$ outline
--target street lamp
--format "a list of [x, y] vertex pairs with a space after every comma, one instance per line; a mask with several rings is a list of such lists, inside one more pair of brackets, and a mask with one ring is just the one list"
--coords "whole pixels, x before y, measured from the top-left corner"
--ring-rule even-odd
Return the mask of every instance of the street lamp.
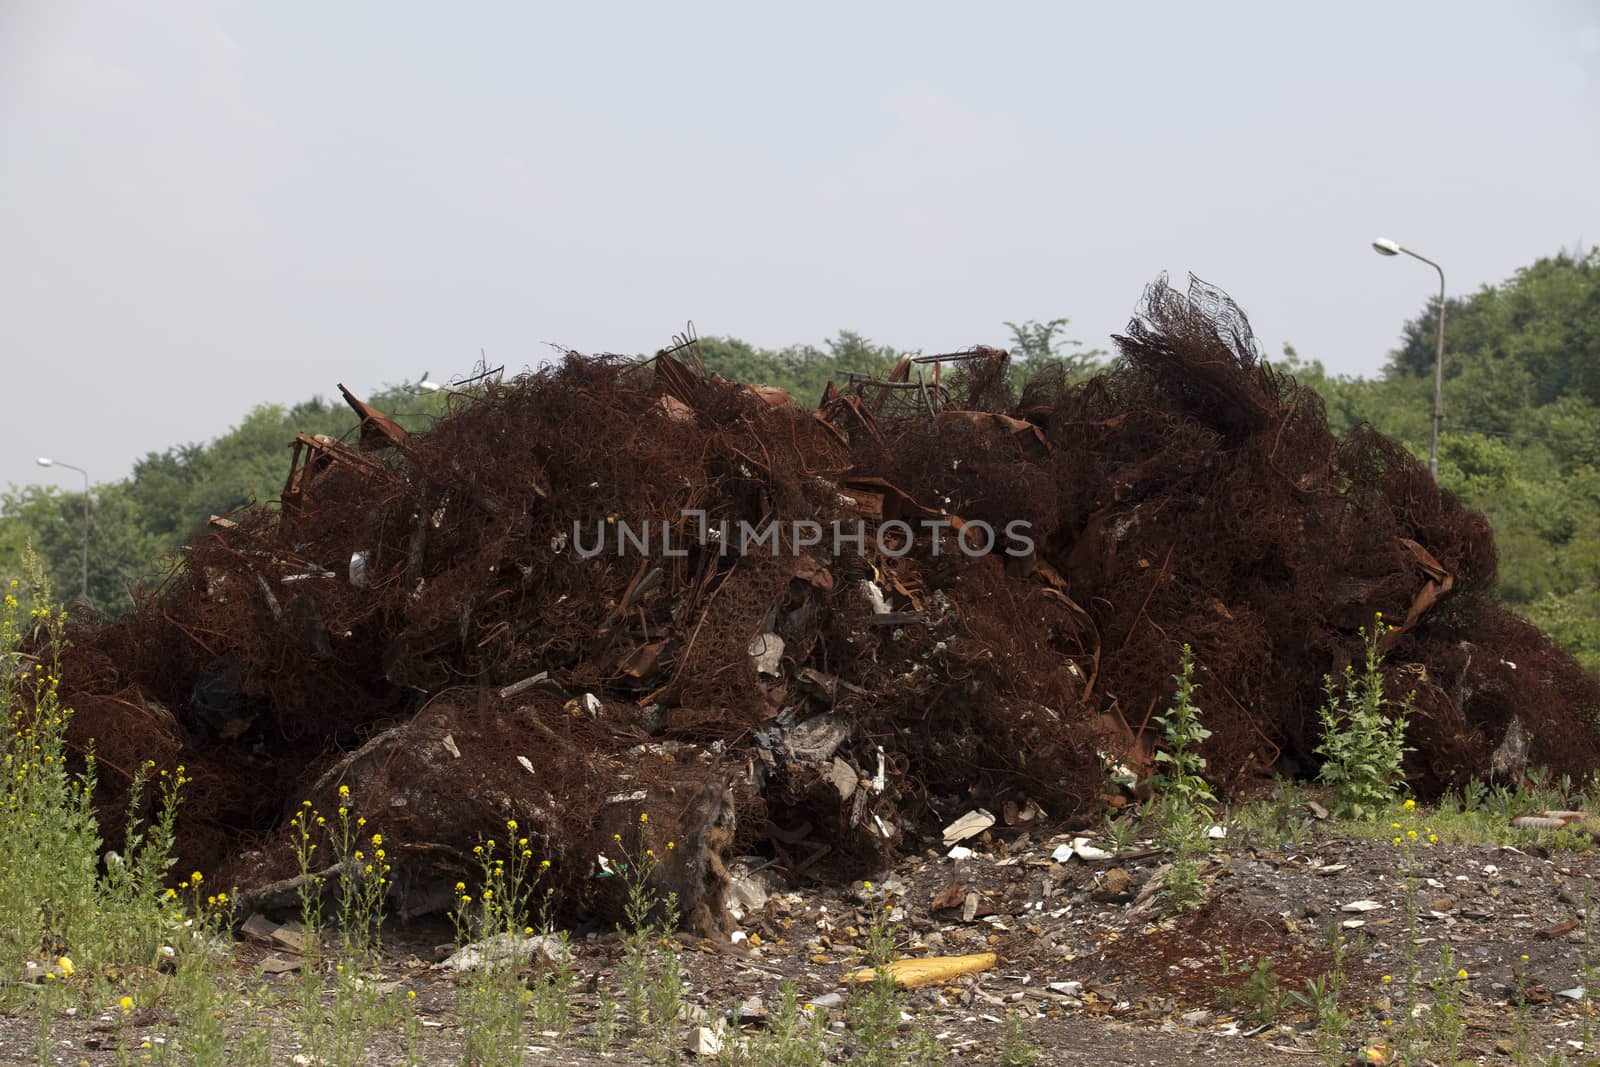
[[37, 464], [42, 467], [58, 466], [77, 471], [84, 478], [84, 515], [82, 541], [82, 581], [81, 598], [84, 605], [89, 605], [88, 576], [89, 520], [89, 481], [87, 473], [83, 468], [46, 457], [38, 457]]
[[1442, 366], [1444, 354], [1445, 288], [1444, 272], [1439, 264], [1387, 238], [1380, 238], [1372, 243], [1374, 249], [1384, 256], [1394, 256], [1403, 253], [1430, 265], [1438, 272], [1440, 283], [1435, 371], [1434, 408], [1433, 412], [1429, 467], [1430, 473], [1437, 482], [1438, 474], [1438, 444], [1442, 415]]

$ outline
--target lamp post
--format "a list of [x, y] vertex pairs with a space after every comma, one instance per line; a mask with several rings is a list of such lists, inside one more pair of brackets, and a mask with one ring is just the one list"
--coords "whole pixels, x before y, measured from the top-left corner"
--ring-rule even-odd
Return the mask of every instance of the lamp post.
[[88, 574], [89, 523], [90, 519], [89, 490], [89, 481], [87, 473], [83, 468], [46, 457], [38, 457], [37, 462], [40, 467], [58, 466], [73, 470], [82, 475], [84, 482], [84, 515], [82, 539], [82, 576], [81, 599], [84, 605], [89, 605]]
[[1387, 238], [1380, 238], [1372, 243], [1374, 249], [1382, 255], [1393, 256], [1404, 253], [1431, 266], [1438, 272], [1440, 283], [1435, 370], [1434, 407], [1433, 412], [1429, 467], [1431, 476], [1437, 481], [1438, 475], [1438, 445], [1442, 416], [1442, 368], [1444, 353], [1445, 289], [1445, 275], [1439, 264]]

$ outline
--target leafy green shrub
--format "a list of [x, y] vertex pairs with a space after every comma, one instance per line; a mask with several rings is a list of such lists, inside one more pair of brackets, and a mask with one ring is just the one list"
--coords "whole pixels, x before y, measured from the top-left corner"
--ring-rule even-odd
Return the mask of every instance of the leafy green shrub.
[[1331, 676], [1325, 678], [1325, 702], [1319, 713], [1324, 736], [1316, 750], [1323, 762], [1319, 778], [1335, 788], [1337, 815], [1357, 819], [1371, 818], [1386, 809], [1401, 778], [1406, 727], [1411, 710], [1410, 697], [1394, 701], [1385, 696], [1380, 641], [1385, 629], [1380, 612], [1372, 634], [1362, 629], [1365, 648], [1364, 665], [1358, 673], [1349, 667], [1337, 685]]
[[1194, 680], [1193, 652], [1187, 644], [1182, 649], [1179, 674], [1174, 676], [1175, 692], [1169, 712], [1154, 719], [1163, 726], [1165, 747], [1154, 756], [1163, 769], [1149, 780], [1153, 793], [1151, 807], [1162, 844], [1173, 857], [1163, 883], [1162, 900], [1170, 910], [1181, 911], [1197, 907], [1205, 899], [1198, 860], [1210, 847], [1209, 831], [1215, 797], [1203, 774], [1207, 762], [1198, 750], [1211, 733], [1201, 722], [1201, 711], [1193, 699], [1200, 686]]
[[1191, 813], [1214, 804], [1215, 797], [1203, 774], [1208, 763], [1198, 750], [1212, 732], [1201, 724], [1201, 712], [1194, 700], [1194, 695], [1202, 687], [1193, 679], [1194, 667], [1192, 650], [1186, 643], [1181, 650], [1180, 673], [1173, 678], [1176, 687], [1170, 711], [1154, 718], [1164, 729], [1165, 749], [1156, 753], [1154, 759], [1164, 768], [1150, 781], [1156, 795]]

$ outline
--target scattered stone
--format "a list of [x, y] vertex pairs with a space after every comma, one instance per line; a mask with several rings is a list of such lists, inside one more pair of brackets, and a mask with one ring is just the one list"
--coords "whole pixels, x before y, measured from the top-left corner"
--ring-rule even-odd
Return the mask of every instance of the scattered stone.
[[959, 882], [952, 882], [932, 898], [929, 907], [930, 912], [934, 913], [951, 910], [964, 906], [966, 892]]
[[275, 953], [263, 958], [258, 965], [260, 970], [265, 974], [272, 975], [295, 972], [301, 969], [303, 961], [300, 957], [291, 957]]

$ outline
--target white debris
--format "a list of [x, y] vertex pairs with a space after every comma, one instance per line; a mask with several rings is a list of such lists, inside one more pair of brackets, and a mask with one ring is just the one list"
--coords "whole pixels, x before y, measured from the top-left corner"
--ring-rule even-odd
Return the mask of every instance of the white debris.
[[943, 830], [943, 842], [947, 847], [981, 834], [995, 824], [996, 820], [995, 816], [986, 810], [980, 808], [969, 812], [957, 819]]
[[445, 969], [460, 972], [470, 971], [493, 965], [505, 965], [516, 966], [538, 957], [550, 962], [562, 961], [570, 952], [559, 937], [544, 935], [520, 936], [501, 934], [461, 948], [445, 960], [442, 965]]
[[1086, 837], [1078, 837], [1071, 840], [1069, 845], [1062, 846], [1052, 853], [1053, 860], [1061, 855], [1064, 848], [1067, 853], [1067, 857], [1058, 858], [1056, 862], [1065, 862], [1065, 858], [1075, 855], [1081, 860], [1086, 861], [1104, 860], [1114, 858], [1114, 853], [1102, 849], [1090, 843], [1090, 839]]
[[722, 1038], [718, 1037], [716, 1032], [708, 1027], [695, 1027], [690, 1034], [690, 1053], [694, 1056], [720, 1056], [722, 1052]]
[[888, 614], [891, 609], [881, 588], [871, 580], [862, 580], [859, 584], [861, 591], [869, 602], [875, 614]]
[[750, 642], [747, 651], [758, 674], [776, 677], [781, 673], [781, 663], [786, 644], [778, 634], [769, 632], [758, 635]]

